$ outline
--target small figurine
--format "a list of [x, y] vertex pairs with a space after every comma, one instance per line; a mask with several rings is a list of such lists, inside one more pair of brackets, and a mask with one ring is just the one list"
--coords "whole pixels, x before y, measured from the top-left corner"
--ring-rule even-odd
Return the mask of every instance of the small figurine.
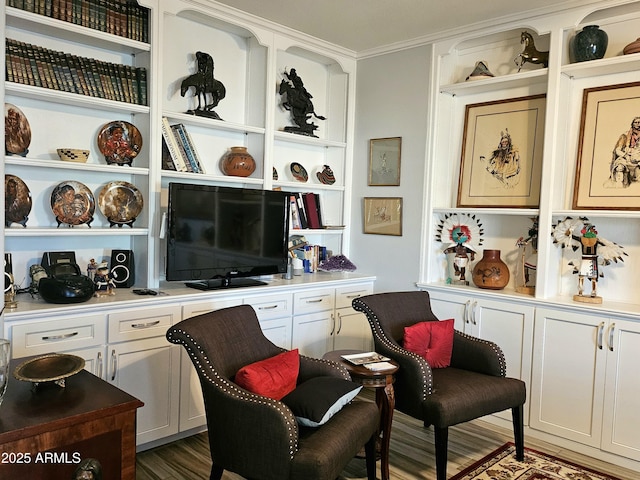
[[518, 73], [526, 62], [536, 64], [542, 64], [544, 68], [548, 67], [549, 53], [548, 51], [544, 52], [539, 51], [536, 49], [532, 35], [526, 31], [521, 32], [521, 39], [520, 43], [525, 45], [524, 50], [515, 57], [514, 61], [518, 68]]
[[538, 242], [538, 217], [531, 218], [533, 223], [532, 227], [528, 229], [527, 238], [522, 236], [517, 240], [516, 245], [521, 251], [519, 270], [516, 280], [516, 285], [515, 289], [517, 292], [532, 295], [535, 293], [535, 277], [531, 280], [531, 272], [535, 273], [537, 269], [536, 259]]
[[[197, 108], [188, 110], [186, 113], [221, 120], [220, 116], [213, 110], [226, 95], [226, 89], [222, 82], [214, 78], [214, 62], [212, 56], [204, 52], [199, 51], [195, 54], [197, 62], [197, 72], [185, 78], [181, 84], [181, 96], [184, 97], [189, 88], [193, 87], [195, 91], [195, 96], [198, 102]], [[207, 103], [207, 98], [211, 98], [211, 102]]]
[[450, 284], [469, 285], [469, 281], [466, 278], [466, 271], [470, 261], [474, 260], [478, 245], [482, 245], [482, 237], [483, 231], [482, 226], [475, 215], [463, 214], [469, 222], [465, 223], [460, 218], [460, 214], [447, 214], [440, 223], [436, 236], [436, 240], [443, 242], [449, 242], [444, 250], [444, 254], [455, 254], [451, 260], [451, 255], [447, 255], [451, 261], [453, 270], [453, 274], [448, 273], [446, 282]]
[[[573, 296], [574, 301], [590, 303], [602, 303], [602, 297], [597, 296], [597, 279], [604, 276], [597, 266], [606, 266], [613, 262], [624, 261], [622, 256], [627, 254], [620, 245], [605, 239], [599, 236], [595, 226], [589, 222], [588, 218], [584, 217], [577, 219], [567, 217], [554, 226], [552, 233], [555, 242], [564, 247], [571, 247], [574, 252], [581, 247], [581, 259], [577, 264], [574, 259], [568, 263], [574, 267], [573, 273], [579, 275], [578, 286], [578, 294]], [[584, 278], [591, 280], [591, 295], [584, 295]], [[579, 236], [573, 234], [574, 230], [582, 225]]]
[[308, 120], [313, 116], [319, 120], [326, 120], [325, 117], [317, 115], [314, 110], [314, 106], [311, 101], [312, 95], [307, 91], [301, 78], [297, 73], [295, 69], [291, 68], [289, 73], [284, 72], [285, 79], [282, 80], [279, 87], [279, 95], [286, 95], [286, 100], [283, 100], [282, 106], [285, 110], [290, 111], [294, 122], [298, 127], [288, 126], [284, 128], [285, 131], [298, 134], [317, 137], [313, 132], [319, 127]]
[[110, 273], [109, 268], [107, 262], [101, 262], [97, 267], [94, 276], [93, 280], [95, 288], [95, 292], [94, 296], [98, 297], [105, 295], [115, 295], [115, 290], [116, 286], [114, 281]]
[[93, 282], [97, 268], [97, 262], [92, 257], [89, 262], [87, 266], [87, 275]]

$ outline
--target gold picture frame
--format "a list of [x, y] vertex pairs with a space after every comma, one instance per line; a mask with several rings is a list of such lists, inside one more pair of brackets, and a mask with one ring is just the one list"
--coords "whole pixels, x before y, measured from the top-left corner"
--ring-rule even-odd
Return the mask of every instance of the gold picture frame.
[[400, 186], [400, 180], [401, 147], [402, 141], [402, 137], [370, 139], [369, 159], [368, 186]]
[[584, 89], [582, 107], [573, 203], [573, 209], [637, 210], [640, 206], [640, 140], [635, 146], [633, 137], [640, 136], [640, 82], [628, 83]]
[[457, 201], [457, 207], [537, 208], [539, 204], [542, 166], [544, 127], [546, 104], [546, 94], [466, 105], [466, 107]]
[[403, 199], [400, 197], [364, 197], [364, 234], [371, 234], [402, 236], [402, 209]]

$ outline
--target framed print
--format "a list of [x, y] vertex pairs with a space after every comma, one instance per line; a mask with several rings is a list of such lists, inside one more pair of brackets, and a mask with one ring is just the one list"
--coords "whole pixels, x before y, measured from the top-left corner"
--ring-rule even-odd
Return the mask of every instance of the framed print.
[[584, 89], [576, 174], [573, 202], [573, 209], [591, 209], [636, 210], [640, 205], [640, 82]]
[[545, 94], [525, 97], [467, 105], [466, 108], [457, 202], [457, 207], [480, 207], [535, 208], [539, 206], [546, 99]]
[[400, 180], [401, 141], [401, 137], [393, 137], [389, 138], [370, 139], [370, 154], [368, 186], [400, 186]]
[[364, 197], [364, 233], [369, 234], [391, 235], [402, 236], [402, 197]]

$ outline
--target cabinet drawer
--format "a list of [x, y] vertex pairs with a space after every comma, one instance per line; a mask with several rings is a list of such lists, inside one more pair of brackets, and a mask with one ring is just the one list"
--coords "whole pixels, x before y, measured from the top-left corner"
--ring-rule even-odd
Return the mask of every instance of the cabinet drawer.
[[265, 320], [290, 316], [292, 315], [293, 308], [291, 295], [288, 294], [284, 295], [258, 296], [244, 299], [244, 303], [252, 306], [260, 320]]
[[334, 289], [330, 288], [326, 289], [313, 290], [306, 292], [302, 292], [294, 293], [294, 311], [295, 315], [329, 310], [333, 310], [335, 305], [335, 298]]
[[54, 352], [63, 352], [81, 348], [85, 348], [100, 345], [106, 343], [105, 315], [95, 315], [93, 316], [80, 316], [76, 317], [54, 318], [46, 321], [21, 324], [12, 326], [12, 356], [16, 358], [33, 355], [39, 355]]
[[169, 327], [180, 320], [181, 308], [177, 306], [169, 306], [150, 308], [140, 308], [115, 312], [108, 315], [109, 342], [126, 341], [161, 336], [164, 336]]
[[360, 285], [356, 286], [336, 288], [336, 308], [340, 308], [351, 307], [353, 299], [357, 298], [361, 296], [368, 295], [373, 293], [373, 289], [372, 285]]
[[182, 319], [186, 319], [220, 309], [237, 305], [242, 303], [242, 299], [238, 298], [233, 299], [219, 300], [218, 299], [201, 302], [193, 302], [182, 304]]

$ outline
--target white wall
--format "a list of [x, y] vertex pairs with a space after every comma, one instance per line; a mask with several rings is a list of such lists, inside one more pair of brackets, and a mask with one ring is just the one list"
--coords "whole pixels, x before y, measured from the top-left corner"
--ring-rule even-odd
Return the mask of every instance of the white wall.
[[[363, 59], [358, 62], [356, 98], [352, 214], [353, 222], [350, 241], [350, 258], [358, 268], [358, 272], [376, 275], [375, 291], [379, 292], [416, 289], [415, 284], [419, 277], [419, 253], [421, 233], [427, 123], [430, 51], [428, 47], [418, 47], [389, 54]], [[368, 186], [369, 140], [373, 138], [398, 137], [402, 137], [401, 170], [400, 186]], [[363, 234], [363, 197], [403, 197], [403, 221], [402, 236]]]

